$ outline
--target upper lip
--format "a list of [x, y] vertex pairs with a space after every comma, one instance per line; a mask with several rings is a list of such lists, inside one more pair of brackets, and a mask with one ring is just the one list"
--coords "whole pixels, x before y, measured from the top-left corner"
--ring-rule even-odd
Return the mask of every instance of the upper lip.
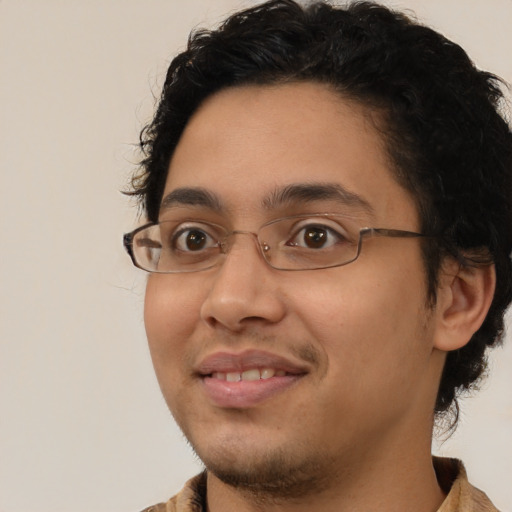
[[199, 375], [204, 376], [210, 375], [217, 372], [223, 373], [236, 372], [242, 372], [250, 369], [259, 368], [272, 368], [276, 370], [282, 370], [288, 373], [297, 375], [307, 373], [307, 365], [303, 362], [299, 362], [292, 359], [267, 352], [258, 350], [247, 350], [240, 353], [235, 353], [224, 351], [220, 351], [212, 354], [206, 357], [197, 365], [196, 370]]

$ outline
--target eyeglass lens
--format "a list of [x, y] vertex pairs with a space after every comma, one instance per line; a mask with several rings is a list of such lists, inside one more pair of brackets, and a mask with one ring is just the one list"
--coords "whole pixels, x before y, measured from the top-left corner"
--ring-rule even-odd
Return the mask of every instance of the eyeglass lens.
[[[352, 219], [333, 215], [318, 215], [283, 218], [273, 221], [260, 228], [257, 237], [262, 255], [272, 267], [285, 270], [299, 270], [323, 268], [342, 265], [355, 259], [358, 255], [359, 235], [359, 228]], [[218, 224], [202, 221], [190, 221], [177, 218], [166, 220], [135, 232], [132, 242], [133, 252], [137, 265], [151, 272], [193, 272], [209, 268], [217, 264], [223, 255], [228, 252], [234, 235], [241, 232], [230, 232]]]

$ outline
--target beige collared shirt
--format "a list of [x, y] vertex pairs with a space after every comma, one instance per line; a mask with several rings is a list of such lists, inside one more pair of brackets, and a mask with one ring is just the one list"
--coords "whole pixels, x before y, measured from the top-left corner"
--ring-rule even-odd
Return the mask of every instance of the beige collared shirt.
[[[439, 483], [447, 495], [438, 512], [499, 512], [497, 508], [493, 505], [485, 493], [474, 487], [468, 481], [466, 472], [462, 463], [455, 459], [442, 458], [434, 457], [434, 464]], [[206, 512], [205, 502], [206, 492], [206, 473], [203, 473], [189, 480], [181, 491], [167, 502], [158, 504], [141, 512]]]
[[447, 495], [441, 506], [437, 512], [499, 512], [497, 508], [493, 505], [485, 493], [473, 486], [468, 481], [466, 471], [461, 461], [454, 459], [434, 457], [434, 465], [439, 483], [441, 487]]

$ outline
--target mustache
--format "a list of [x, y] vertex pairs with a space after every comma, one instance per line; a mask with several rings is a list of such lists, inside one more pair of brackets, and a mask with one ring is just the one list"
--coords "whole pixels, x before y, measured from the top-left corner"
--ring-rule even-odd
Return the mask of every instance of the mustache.
[[198, 343], [191, 345], [191, 350], [186, 352], [184, 364], [188, 367], [192, 367], [204, 354], [216, 351], [226, 351], [241, 352], [247, 350], [260, 350], [269, 352], [284, 356], [289, 355], [314, 367], [318, 367], [322, 359], [322, 353], [313, 343], [306, 341], [282, 341], [282, 336], [268, 335], [262, 335], [261, 332], [253, 331], [249, 331], [242, 334], [218, 333], [210, 338], [204, 339]]

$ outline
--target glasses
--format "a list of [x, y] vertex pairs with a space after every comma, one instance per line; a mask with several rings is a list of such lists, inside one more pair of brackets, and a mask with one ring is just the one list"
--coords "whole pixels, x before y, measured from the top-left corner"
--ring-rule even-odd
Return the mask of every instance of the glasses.
[[355, 219], [337, 214], [313, 214], [286, 217], [273, 220], [261, 226], [257, 233], [237, 230], [231, 231], [218, 224], [203, 220], [193, 220], [181, 217], [171, 218], [142, 226], [124, 235], [124, 245], [135, 266], [152, 273], [183, 273], [207, 270], [219, 264], [231, 248], [235, 235], [248, 235], [254, 238], [265, 261], [274, 269], [290, 271], [322, 269], [346, 265], [356, 260], [360, 254], [363, 240], [376, 237], [411, 238], [426, 237], [422, 234], [405, 230], [359, 227]]

